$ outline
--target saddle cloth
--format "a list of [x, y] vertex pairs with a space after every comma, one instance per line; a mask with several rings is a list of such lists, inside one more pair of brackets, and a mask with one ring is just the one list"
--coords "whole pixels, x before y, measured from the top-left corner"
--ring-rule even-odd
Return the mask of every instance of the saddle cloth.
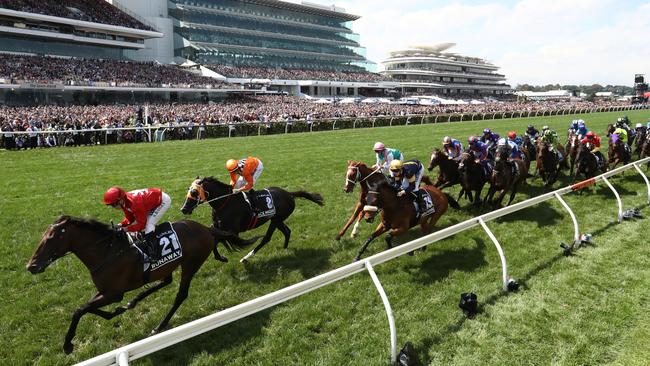
[[417, 198], [413, 203], [415, 208], [418, 213], [418, 218], [421, 217], [430, 215], [435, 213], [435, 208], [431, 197], [428, 191], [424, 190], [425, 189], [421, 189], [416, 194], [422, 194], [422, 200], [420, 201], [424, 204], [420, 208], [418, 204], [419, 200]]
[[254, 200], [254, 205], [260, 212], [255, 216], [258, 218], [272, 217], [276, 214], [276, 210], [273, 198], [271, 194], [268, 189], [263, 189], [265, 190], [255, 191], [251, 196], [250, 192], [244, 195], [246, 201], [251, 204], [250, 200]]
[[155, 249], [160, 253], [160, 260], [153, 262], [151, 262], [149, 270], [150, 272], [162, 266], [177, 260], [181, 258], [183, 254], [179, 239], [170, 222], [165, 222], [156, 226], [155, 235], [155, 242], [157, 246]]

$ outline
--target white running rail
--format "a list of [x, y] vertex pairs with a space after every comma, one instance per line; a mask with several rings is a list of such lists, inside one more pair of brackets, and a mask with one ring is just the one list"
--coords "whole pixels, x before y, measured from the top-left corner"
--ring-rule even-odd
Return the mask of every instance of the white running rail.
[[648, 187], [648, 202], [650, 202], [650, 182], [638, 166], [650, 162], [650, 158], [645, 158], [584, 181], [479, 216], [454, 225], [369, 257], [362, 261], [358, 261], [266, 295], [204, 317], [111, 351], [80, 363], [77, 365], [90, 366], [101, 366], [112, 365], [127, 366], [129, 361], [144, 357], [161, 349], [168, 347], [276, 305], [363, 271], [368, 271], [374, 282], [385, 306], [390, 328], [391, 363], [396, 360], [396, 332], [391, 307], [378, 279], [374, 273], [373, 266], [386, 262], [422, 247], [441, 240], [473, 227], [481, 225], [491, 238], [499, 252], [502, 264], [502, 283], [504, 291], [508, 291], [510, 282], [515, 281], [508, 276], [504, 252], [496, 238], [487, 227], [486, 222], [554, 198], [559, 200], [562, 205], [569, 213], [574, 224], [575, 236], [579, 233], [577, 219], [568, 205], [560, 196], [592, 185], [599, 181], [604, 180], [615, 195], [619, 209], [619, 220], [622, 212], [622, 201], [617, 191], [607, 178], [628, 170], [634, 168], [642, 175]]

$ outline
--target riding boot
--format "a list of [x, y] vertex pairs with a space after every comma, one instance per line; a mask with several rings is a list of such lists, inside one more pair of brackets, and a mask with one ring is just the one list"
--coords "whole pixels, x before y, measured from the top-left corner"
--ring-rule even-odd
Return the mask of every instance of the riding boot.
[[418, 190], [416, 193], [416, 201], [419, 207], [420, 212], [423, 213], [427, 210], [427, 204], [425, 201], [424, 196], [425, 192], [422, 190]]
[[144, 235], [144, 239], [146, 250], [147, 255], [148, 255], [152, 262], [158, 261], [161, 257], [158, 251], [155, 235], [154, 231], [147, 233]]
[[251, 189], [246, 192], [248, 200], [250, 204], [251, 209], [253, 213], [253, 215], [257, 215], [262, 211], [257, 207], [255, 197], [255, 193], [254, 189]]

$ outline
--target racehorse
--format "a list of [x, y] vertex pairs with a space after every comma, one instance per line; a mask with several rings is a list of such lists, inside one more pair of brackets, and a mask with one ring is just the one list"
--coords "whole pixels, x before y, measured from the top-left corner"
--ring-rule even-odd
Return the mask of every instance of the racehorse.
[[536, 164], [537, 168], [546, 188], [550, 187], [557, 180], [559, 173], [558, 157], [551, 144], [539, 141], [537, 148]]
[[620, 138], [613, 138], [611, 135], [609, 139], [608, 158], [608, 164], [611, 166], [610, 169], [614, 169], [621, 161], [625, 165], [631, 161], [631, 153], [625, 148], [624, 144]]
[[353, 213], [344, 226], [335, 238], [338, 241], [345, 233], [351, 224], [356, 220], [351, 236], [353, 239], [358, 233], [358, 226], [363, 217], [363, 208], [366, 203], [366, 196], [369, 183], [379, 180], [386, 180], [386, 176], [382, 172], [380, 167], [373, 169], [364, 164], [365, 163], [349, 160], [346, 175], [346, 180], [343, 189], [345, 193], [352, 193], [356, 184], [359, 183], [361, 188], [360, 197], [354, 208]]
[[[386, 176], [382, 173], [380, 168], [370, 168], [365, 163], [349, 160], [346, 174], [346, 181], [343, 190], [347, 193], [352, 193], [356, 184], [359, 183], [361, 188], [360, 198], [355, 207], [353, 213], [344, 226], [334, 239], [340, 240], [352, 223], [356, 220], [351, 236], [354, 239], [358, 233], [358, 226], [363, 217], [363, 208], [366, 203], [366, 196], [369, 184], [387, 180]], [[432, 181], [428, 176], [424, 175], [420, 181], [427, 185], [433, 185]]]
[[[460, 181], [461, 186], [471, 202], [475, 205], [479, 205], [481, 202], [480, 194], [487, 180], [486, 173], [481, 165], [481, 164], [475, 162], [474, 156], [468, 152], [463, 152], [460, 157], [459, 163]], [[473, 196], [472, 192], [476, 194]]]
[[[182, 271], [179, 289], [173, 304], [166, 316], [152, 332], [157, 333], [166, 327], [173, 314], [187, 297], [191, 280], [211, 252], [216, 250], [216, 240], [227, 240], [238, 249], [253, 243], [257, 238], [245, 241], [233, 235], [209, 228], [193, 221], [177, 221], [171, 224], [178, 240], [168, 238], [162, 252], [171, 252], [170, 247], [182, 250], [181, 256], [157, 267], [145, 274], [139, 250], [134, 246], [130, 245], [125, 232], [117, 232], [107, 225], [94, 220], [81, 219], [68, 216], [60, 216], [47, 228], [37, 248], [26, 266], [27, 270], [33, 274], [41, 273], [53, 262], [69, 253], [75, 254], [87, 268], [98, 291], [88, 302], [75, 311], [64, 341], [63, 348], [66, 354], [72, 353], [74, 347], [72, 342], [80, 319], [85, 313], [92, 313], [108, 320], [136, 306], [139, 301], [171, 283], [173, 271], [180, 266]], [[125, 293], [155, 281], [155, 285], [143, 291], [124, 306], [120, 306], [111, 312], [99, 308], [122, 300]]]
[[641, 130], [642, 132], [637, 133], [635, 152], [637, 155], [638, 159], [641, 159], [641, 150], [643, 149], [644, 145], [646, 142], [646, 138], [648, 135], [648, 131], [646, 130]]
[[442, 150], [435, 148], [432, 151], [429, 165], [427, 169], [431, 172], [437, 165], [439, 168], [439, 173], [434, 186], [441, 189], [460, 183], [460, 174], [458, 170], [458, 161], [454, 159], [450, 159], [448, 155]]
[[[245, 193], [233, 193], [231, 185], [221, 182], [213, 177], [196, 178], [189, 189], [181, 212], [187, 215], [192, 213], [194, 209], [204, 202], [208, 202], [212, 208], [213, 227], [232, 233], [237, 234], [259, 227], [270, 220], [269, 226], [262, 240], [256, 247], [239, 261], [243, 263], [256, 254], [265, 244], [269, 242], [276, 227], [284, 234], [284, 249], [288, 247], [291, 231], [284, 222], [293, 212], [295, 208], [295, 197], [304, 198], [321, 206], [323, 205], [323, 200], [320, 194], [303, 191], [290, 192], [277, 187], [270, 187], [265, 189], [270, 195], [266, 202], [272, 201], [275, 208], [275, 215], [263, 217], [254, 214], [251, 206], [248, 202], [249, 196]], [[257, 190], [258, 194], [263, 191]]]
[[381, 208], [381, 222], [363, 244], [354, 260], [358, 261], [370, 243], [378, 236], [390, 230], [386, 238], [386, 242], [389, 248], [392, 247], [392, 238], [405, 233], [412, 227], [419, 224], [424, 234], [430, 233], [437, 221], [446, 211], [449, 205], [455, 208], [460, 208], [457, 202], [450, 196], [430, 184], [419, 188], [428, 192], [435, 210], [433, 214], [419, 217], [411, 197], [407, 194], [401, 197], [397, 195], [398, 190], [390, 185], [387, 181], [381, 181], [370, 185], [366, 199], [367, 203], [364, 212], [367, 221], [371, 222]]
[[526, 151], [529, 158], [529, 162], [532, 162], [534, 156], [535, 158], [536, 154], [536, 147], [535, 145], [528, 135], [523, 135], [522, 140], [523, 140], [522, 145], [522, 150]]
[[599, 165], [595, 154], [591, 152], [591, 148], [589, 143], [585, 144], [580, 144], [577, 150], [575, 162], [576, 169], [575, 171], [574, 182], [578, 180], [578, 175], [583, 174], [586, 180], [594, 177], [602, 169]]
[[578, 135], [573, 131], [568, 135], [568, 140], [565, 147], [565, 150], [567, 154], [566, 158], [569, 162], [570, 166], [570, 175], [574, 174], [575, 161], [578, 149], [580, 145], [580, 141]]
[[[640, 155], [640, 159], [646, 158], [646, 157], [650, 156], [650, 132], [648, 132], [647, 134], [646, 132], [646, 137], [642, 146]], [[647, 165], [647, 168], [650, 169], [650, 161]]]
[[[509, 206], [512, 202], [521, 183], [525, 182], [528, 175], [525, 164], [521, 159], [514, 159], [508, 162], [508, 157], [510, 153], [508, 146], [498, 146], [496, 153], [494, 169], [490, 177], [490, 187], [484, 203], [490, 203], [495, 207], [500, 206], [504, 197], [509, 190], [511, 192], [508, 204]], [[499, 195], [495, 201], [492, 196], [498, 191], [500, 191]]]

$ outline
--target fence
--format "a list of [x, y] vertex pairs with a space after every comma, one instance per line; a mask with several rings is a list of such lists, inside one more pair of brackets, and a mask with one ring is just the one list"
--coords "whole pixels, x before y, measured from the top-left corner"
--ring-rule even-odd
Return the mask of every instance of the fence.
[[[405, 125], [458, 122], [515, 118], [531, 118], [543, 116], [569, 115], [590, 113], [650, 109], [650, 104], [611, 107], [581, 108], [558, 110], [502, 112], [427, 115], [381, 116], [371, 117], [306, 120], [300, 120], [264, 123], [260, 122], [208, 125], [203, 126], [196, 124], [191, 129], [186, 125], [167, 125], [133, 127], [30, 132], [26, 131], [1, 133], [28, 137], [32, 135], [41, 136], [56, 135], [61, 137], [56, 141], [56, 146], [65, 145], [65, 136], [81, 136], [82, 142], [74, 142], [70, 144], [78, 145], [119, 143], [124, 142], [124, 132], [129, 131], [142, 133], [143, 141], [154, 142], [168, 140], [214, 138], [290, 133], [295, 132], [305, 132]], [[134, 137], [132, 142], [136, 142]]]
[[390, 331], [391, 362], [395, 362], [397, 355], [397, 338], [391, 306], [373, 267], [422, 247], [441, 240], [473, 227], [480, 225], [494, 243], [500, 257], [502, 270], [502, 285], [504, 292], [516, 289], [516, 281], [509, 276], [505, 254], [498, 240], [488, 227], [486, 222], [509, 214], [548, 200], [557, 199], [568, 212], [572, 220], [574, 228], [574, 245], [580, 242], [579, 226], [576, 217], [571, 209], [561, 196], [567, 193], [582, 189], [603, 180], [615, 195], [618, 206], [618, 221], [623, 220], [623, 206], [620, 196], [608, 178], [629, 169], [634, 168], [641, 174], [646, 183], [648, 191], [648, 203], [650, 203], [650, 182], [640, 168], [641, 164], [650, 162], [650, 158], [646, 158], [618, 168], [596, 177], [527, 200], [462, 222], [369, 257], [362, 261], [353, 263], [277, 291], [180, 326], [109, 352], [83, 362], [78, 365], [91, 366], [118, 365], [127, 366], [129, 361], [140, 358], [157, 351], [268, 308], [348, 277], [367, 269], [379, 293], [386, 310]]

